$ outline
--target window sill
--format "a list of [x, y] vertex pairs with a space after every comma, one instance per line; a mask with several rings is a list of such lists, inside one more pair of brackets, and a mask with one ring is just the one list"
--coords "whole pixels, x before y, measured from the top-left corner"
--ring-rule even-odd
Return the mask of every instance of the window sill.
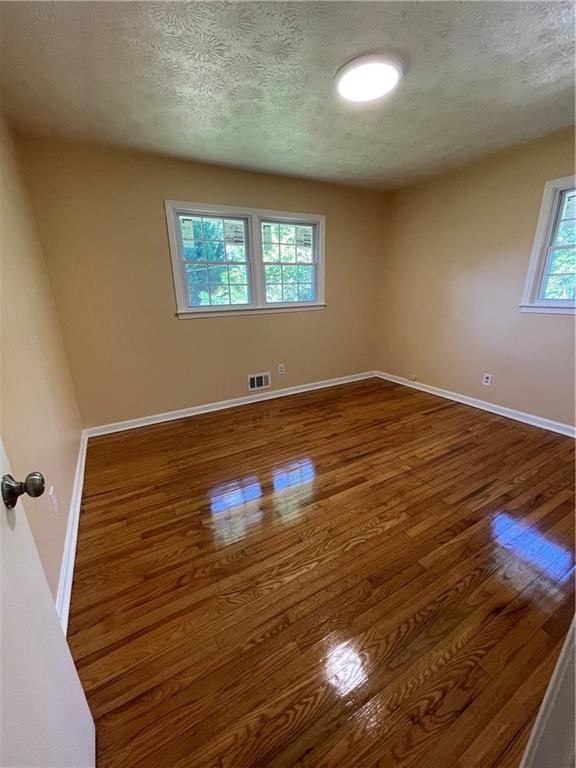
[[313, 311], [324, 310], [327, 305], [323, 304], [297, 305], [290, 307], [259, 307], [251, 309], [227, 309], [208, 311], [184, 311], [175, 313], [178, 319], [189, 319], [219, 317], [231, 317], [261, 314], [290, 313], [306, 311]]
[[533, 304], [520, 304], [519, 307], [521, 312], [526, 313], [551, 314], [557, 314], [572, 315], [576, 314], [576, 306], [553, 306]]

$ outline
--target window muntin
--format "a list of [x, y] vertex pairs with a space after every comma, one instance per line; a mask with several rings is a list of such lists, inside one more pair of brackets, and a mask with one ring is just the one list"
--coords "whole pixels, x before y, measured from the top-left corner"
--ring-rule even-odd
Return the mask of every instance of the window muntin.
[[576, 307], [576, 178], [572, 176], [546, 182], [532, 251], [532, 255], [523, 298], [520, 308], [526, 312], [555, 313], [565, 313], [574, 314]]
[[181, 255], [188, 305], [192, 308], [215, 306], [247, 305], [251, 304], [250, 273], [247, 251], [247, 221], [240, 218], [219, 218], [212, 216], [197, 216], [179, 213], [178, 218], [181, 242]]
[[232, 312], [271, 311], [289, 311], [324, 307], [324, 276], [323, 261], [324, 217], [310, 214], [295, 214], [273, 211], [215, 206], [167, 201], [166, 207], [178, 316], [220, 314]]
[[302, 302], [312, 302], [316, 300], [315, 225], [311, 224], [303, 224], [269, 221], [261, 221], [261, 235], [264, 270], [265, 298], [267, 304]]

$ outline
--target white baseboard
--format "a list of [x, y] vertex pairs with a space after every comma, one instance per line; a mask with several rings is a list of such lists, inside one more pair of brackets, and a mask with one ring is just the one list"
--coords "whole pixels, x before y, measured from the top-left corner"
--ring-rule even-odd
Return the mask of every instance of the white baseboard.
[[576, 427], [503, 406], [380, 371], [374, 370], [326, 380], [322, 380], [302, 385], [256, 393], [242, 397], [219, 401], [158, 414], [86, 428], [83, 434], [87, 438], [128, 430], [230, 408], [246, 405], [252, 403], [335, 386], [375, 377], [445, 398], [540, 428], [556, 432], [565, 436], [576, 437]]
[[535, 415], [519, 411], [475, 398], [439, 388], [391, 374], [379, 371], [372, 373], [379, 378], [464, 404], [524, 423], [571, 437], [576, 437], [576, 427], [571, 425], [546, 419]]
[[69, 512], [67, 529], [56, 597], [56, 608], [65, 636], [67, 631], [76, 551], [84, 476], [88, 436], [85, 429], [81, 435]]
[[302, 385], [256, 393], [247, 396], [220, 401], [164, 413], [117, 422], [100, 426], [85, 428], [84, 433], [88, 438], [152, 425], [164, 422], [181, 419], [205, 413], [246, 405], [261, 401], [278, 398], [300, 393], [339, 385], [376, 377], [378, 373], [374, 371], [370, 371], [326, 380], [322, 380]]

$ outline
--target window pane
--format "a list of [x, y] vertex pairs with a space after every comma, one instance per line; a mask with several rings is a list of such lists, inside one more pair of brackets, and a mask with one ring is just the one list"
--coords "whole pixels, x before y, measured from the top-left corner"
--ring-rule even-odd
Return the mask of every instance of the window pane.
[[550, 254], [550, 259], [549, 263], [548, 274], [567, 273], [576, 273], [576, 247], [569, 248], [563, 248], [553, 249]]
[[563, 193], [563, 204], [561, 216], [561, 219], [576, 217], [576, 190], [570, 190]]
[[262, 240], [264, 244], [273, 243], [278, 243], [280, 239], [279, 230], [279, 225], [274, 223], [263, 222], [262, 225]]
[[282, 292], [283, 294], [283, 302], [293, 302], [298, 301], [298, 286], [295, 284], [287, 284], [283, 286]]
[[286, 245], [282, 244], [280, 253], [282, 262], [287, 262], [294, 263], [296, 260], [296, 251], [295, 246], [291, 245]]
[[302, 247], [298, 246], [297, 249], [297, 260], [300, 262], [306, 262], [310, 263], [313, 259], [313, 252], [311, 247]]
[[282, 280], [284, 283], [291, 282], [297, 282], [298, 278], [297, 266], [282, 266]]
[[245, 246], [243, 245], [232, 244], [226, 243], [225, 249], [226, 251], [226, 260], [231, 261], [245, 262], [246, 260]]
[[227, 243], [236, 244], [243, 244], [245, 240], [245, 228], [244, 221], [240, 220], [225, 220], [224, 225], [224, 237]]
[[218, 284], [228, 283], [228, 268], [225, 266], [209, 266], [208, 269], [208, 281], [211, 285]]
[[266, 284], [266, 301], [269, 303], [277, 303], [282, 302], [282, 286], [278, 284]]
[[180, 226], [183, 239], [189, 239], [202, 240], [202, 220], [198, 217], [188, 217], [180, 216]]
[[298, 293], [299, 301], [313, 301], [315, 298], [314, 292], [313, 285], [308, 283], [298, 283]]
[[247, 267], [242, 265], [236, 265], [228, 267], [229, 277], [229, 282], [233, 284], [247, 284], [248, 280]]
[[548, 276], [544, 283], [544, 290], [541, 298], [548, 300], [572, 300], [576, 298], [576, 274], [557, 274]]
[[279, 245], [275, 244], [263, 244], [263, 260], [266, 262], [278, 262], [280, 259]]
[[205, 258], [209, 261], [225, 260], [225, 251], [223, 242], [206, 242], [204, 245]]
[[226, 286], [210, 286], [210, 301], [211, 305], [225, 305], [230, 304], [230, 297], [229, 288], [226, 284]]
[[560, 222], [559, 223], [554, 242], [554, 245], [572, 244], [576, 243], [576, 219], [568, 219]]
[[307, 226], [297, 225], [296, 228], [296, 243], [298, 246], [307, 247], [311, 248], [313, 241], [313, 226]]
[[282, 269], [280, 265], [265, 265], [265, 279], [267, 283], [280, 283], [282, 280]]
[[297, 267], [298, 279], [299, 282], [312, 282], [314, 278], [314, 266], [306, 266], [300, 265]]
[[188, 289], [189, 305], [193, 307], [202, 306], [206, 306], [210, 304], [209, 290], [207, 286], [188, 285]]
[[247, 285], [231, 285], [230, 290], [231, 304], [249, 304], [249, 293]]
[[207, 274], [206, 267], [202, 265], [198, 266], [187, 265], [185, 266], [186, 276], [186, 280], [188, 285], [201, 285], [207, 283]]
[[224, 240], [224, 233], [223, 222], [221, 219], [207, 218], [203, 217], [203, 234], [204, 240]]
[[280, 224], [279, 228], [280, 230], [280, 239], [281, 243], [286, 244], [290, 244], [294, 245], [296, 241], [295, 234], [295, 225], [291, 224]]
[[204, 245], [202, 242], [188, 241], [183, 241], [183, 254], [184, 260], [204, 260], [205, 257], [204, 252]]

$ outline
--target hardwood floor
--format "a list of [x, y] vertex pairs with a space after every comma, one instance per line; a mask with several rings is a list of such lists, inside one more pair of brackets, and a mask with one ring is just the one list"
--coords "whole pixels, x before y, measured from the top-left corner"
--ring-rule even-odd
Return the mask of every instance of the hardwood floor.
[[473, 766], [517, 767], [573, 613], [574, 450], [569, 438], [375, 379], [92, 439], [89, 444], [69, 633], [70, 644], [97, 723], [98, 767], [242, 768], [256, 766], [465, 768]]

